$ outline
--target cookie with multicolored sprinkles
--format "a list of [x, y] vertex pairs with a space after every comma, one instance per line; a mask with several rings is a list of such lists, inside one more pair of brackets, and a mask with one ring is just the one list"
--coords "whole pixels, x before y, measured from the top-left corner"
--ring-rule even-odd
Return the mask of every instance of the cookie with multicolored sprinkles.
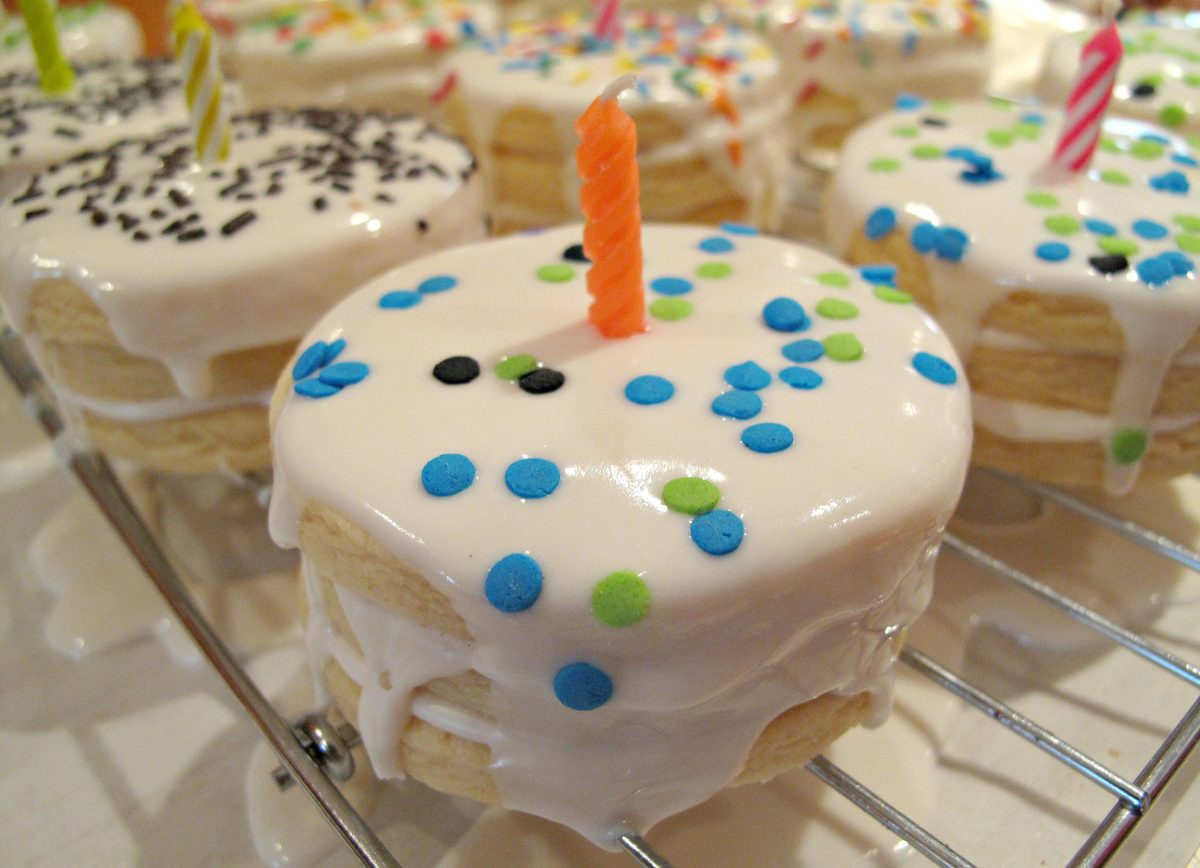
[[620, 96], [621, 104], [637, 124], [641, 211], [645, 219], [715, 224], [725, 219], [774, 228], [782, 208], [781, 186], [786, 160], [777, 128], [786, 113], [786, 98], [777, 58], [761, 39], [735, 25], [665, 12], [629, 12], [622, 17], [623, 33], [615, 42], [595, 39], [591, 20], [573, 12], [534, 22], [521, 22], [449, 58], [445, 111], [450, 125], [479, 154], [494, 228], [501, 233], [580, 220], [574, 123], [604, 86], [627, 72], [637, 74], [637, 85]]
[[[686, 317], [650, 317], [647, 332], [607, 341], [587, 321], [586, 263], [579, 256], [580, 225], [505, 238], [428, 256], [366, 284], [317, 323], [271, 402], [275, 467], [270, 527], [278, 543], [301, 548], [308, 592], [312, 665], [364, 739], [373, 768], [383, 778], [408, 774], [442, 789], [550, 817], [611, 848], [616, 828], [641, 830], [733, 783], [764, 779], [804, 761], [852, 724], [885, 714], [892, 663], [905, 629], [928, 600], [932, 558], [965, 474], [970, 434], [968, 391], [949, 341], [905, 295], [879, 288], [826, 254], [726, 223], [719, 228], [649, 224], [642, 227], [648, 308], [665, 298], [690, 304]], [[341, 389], [321, 377], [342, 359], [358, 362], [367, 375]], [[394, 292], [425, 285], [448, 287], [396, 305]], [[554, 389], [525, 388], [534, 377], [553, 382]]]
[[1124, 119], [1109, 119], [1091, 166], [1081, 176], [1051, 185], [1042, 174], [1058, 136], [1059, 112], [1001, 102], [932, 105], [918, 101], [869, 123], [849, 139], [825, 200], [826, 225], [834, 249], [857, 263], [889, 262], [897, 269], [893, 285], [915, 297], [941, 320], [965, 360], [974, 397], [975, 461], [1066, 485], [1103, 486], [1114, 493], [1129, 489], [1137, 477], [1164, 478], [1200, 468], [1200, 286], [1194, 260], [1200, 253], [1200, 171], [1189, 145], [1160, 128]]
[[[9, 322], [30, 338], [39, 361], [84, 435], [105, 452], [152, 467], [188, 472], [261, 469], [269, 463], [265, 397], [303, 330], [351, 286], [412, 257], [483, 235], [482, 207], [473, 158], [462, 144], [418, 119], [308, 111], [235, 116], [231, 157], [225, 162], [203, 166], [193, 161], [192, 134], [186, 125], [84, 152], [52, 167], [0, 202], [0, 299]], [[326, 357], [309, 356], [316, 392], [349, 391], [365, 374], [354, 354], [331, 345]]]
[[793, 105], [788, 121], [794, 150], [807, 158], [826, 163], [835, 154], [847, 133], [861, 122], [889, 108], [897, 97], [908, 92], [935, 99], [982, 97], [989, 70], [990, 12], [985, 0], [861, 0], [857, 3], [828, 0], [720, 0], [719, 5], [734, 19], [759, 31], [774, 47], [783, 61]]

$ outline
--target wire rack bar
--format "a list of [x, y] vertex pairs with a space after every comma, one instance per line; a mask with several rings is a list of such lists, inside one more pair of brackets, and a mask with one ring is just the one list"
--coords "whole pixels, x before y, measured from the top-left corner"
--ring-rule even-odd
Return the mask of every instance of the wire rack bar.
[[1074, 512], [1142, 547], [1172, 560], [1192, 570], [1200, 572], [1200, 553], [1171, 539], [1111, 513], [1056, 487], [988, 468], [988, 473], [1018, 488], [1024, 489]]
[[943, 543], [944, 548], [986, 569], [1007, 582], [1035, 595], [1051, 606], [1156, 665], [1183, 679], [1196, 687], [1200, 687], [1200, 669], [1150, 642], [1141, 636], [1116, 624], [1078, 601], [1059, 592], [948, 532]]
[[900, 652], [900, 660], [984, 713], [997, 722], [1106, 789], [1127, 806], [1140, 813], [1147, 799], [1146, 791], [1082, 752], [1053, 733], [980, 689], [915, 649], [906, 648]]
[[972, 863], [872, 791], [823, 756], [818, 754], [805, 767], [822, 781], [836, 790], [874, 819], [899, 836], [934, 863], [945, 868], [974, 868]]
[[672, 868], [672, 864], [656, 852], [640, 836], [632, 835], [624, 835], [619, 838], [619, 842], [636, 861], [645, 868]]
[[[400, 866], [333, 783], [300, 746], [286, 721], [275, 711], [193, 603], [180, 578], [126, 494], [107, 461], [95, 453], [73, 451], [65, 461], [157, 587], [164, 599], [295, 779], [300, 780], [322, 812], [365, 865], [381, 868]], [[54, 440], [64, 433], [66, 427], [20, 339], [7, 326], [0, 335], [0, 364], [26, 400], [33, 416]]]

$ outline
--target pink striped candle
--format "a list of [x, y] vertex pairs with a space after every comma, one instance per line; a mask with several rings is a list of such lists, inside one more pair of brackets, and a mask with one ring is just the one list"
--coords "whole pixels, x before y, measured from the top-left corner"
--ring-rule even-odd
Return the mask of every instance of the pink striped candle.
[[1083, 49], [1078, 74], [1066, 103], [1061, 132], [1050, 161], [1047, 176], [1052, 181], [1073, 177], [1085, 171], [1090, 162], [1099, 140], [1105, 111], [1111, 98], [1118, 67], [1124, 52], [1115, 24], [1110, 22], [1086, 43]]
[[622, 35], [620, 16], [621, 9], [620, 0], [594, 0], [594, 23], [593, 34], [596, 39], [611, 42], [617, 41]]

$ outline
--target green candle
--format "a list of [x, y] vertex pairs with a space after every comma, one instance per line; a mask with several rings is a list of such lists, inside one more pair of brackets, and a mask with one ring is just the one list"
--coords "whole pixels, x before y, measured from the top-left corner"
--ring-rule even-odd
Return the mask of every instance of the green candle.
[[48, 94], [57, 95], [69, 92], [74, 84], [74, 71], [62, 53], [55, 24], [55, 9], [51, 0], [20, 0], [20, 6], [35, 54], [42, 88]]

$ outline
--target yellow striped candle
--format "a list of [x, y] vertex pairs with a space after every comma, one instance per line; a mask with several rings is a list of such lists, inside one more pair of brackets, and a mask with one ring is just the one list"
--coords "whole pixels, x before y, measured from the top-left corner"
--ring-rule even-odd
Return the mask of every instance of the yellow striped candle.
[[55, 8], [52, 0], [20, 0], [20, 7], [35, 54], [42, 90], [48, 94], [55, 95], [65, 94], [73, 88], [75, 78], [74, 71], [62, 52], [55, 24]]
[[201, 17], [192, 0], [188, 0], [176, 10], [173, 23], [176, 55], [184, 69], [185, 91], [194, 137], [195, 155], [200, 162], [210, 162], [226, 159], [229, 154], [231, 127], [223, 98], [223, 79], [219, 67], [212, 27]]

